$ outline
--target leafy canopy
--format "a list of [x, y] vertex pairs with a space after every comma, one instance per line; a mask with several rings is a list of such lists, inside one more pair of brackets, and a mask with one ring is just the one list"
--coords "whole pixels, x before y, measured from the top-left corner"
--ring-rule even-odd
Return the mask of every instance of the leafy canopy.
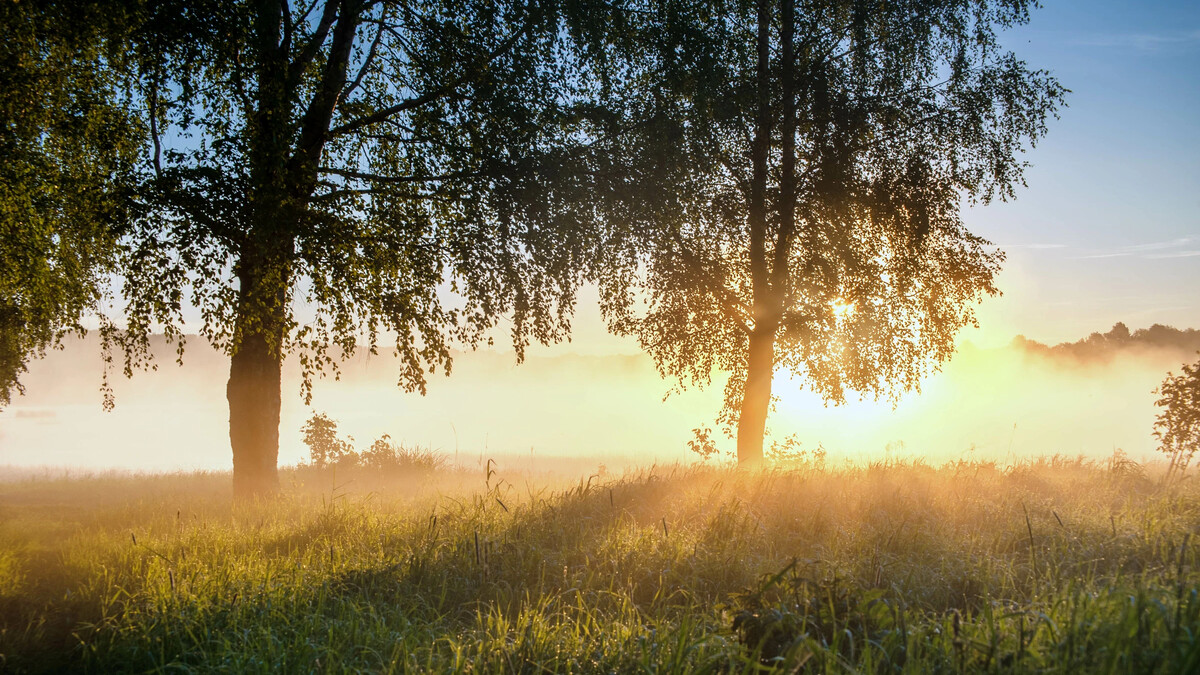
[[114, 271], [114, 245], [127, 218], [141, 137], [140, 121], [129, 111], [127, 63], [122, 47], [129, 20], [119, 3], [61, 3], [32, 1], [0, 3], [0, 26], [6, 39], [0, 42], [0, 160], [0, 318], [0, 406], [9, 403], [11, 394], [22, 390], [19, 380], [29, 357], [42, 355], [69, 331], [82, 331], [81, 320], [101, 306], [106, 276]]
[[[774, 326], [775, 366], [797, 375], [829, 401], [842, 401], [848, 389], [888, 396], [916, 386], [922, 376], [952, 353], [954, 332], [974, 320], [974, 301], [997, 292], [992, 280], [1004, 256], [967, 230], [959, 216], [962, 203], [1012, 197], [1026, 166], [1020, 154], [1044, 134], [1066, 91], [1049, 73], [1032, 69], [998, 44], [997, 31], [1027, 21], [1031, 2], [959, 0], [795, 0], [789, 24], [779, 4], [736, 0], [647, 2], [629, 1], [618, 14], [619, 37], [610, 48], [607, 100], [590, 119], [598, 169], [612, 178], [598, 190], [612, 231], [608, 271], [603, 275], [605, 308], [616, 331], [636, 336], [665, 374], [685, 383], [706, 383], [714, 367], [733, 373], [726, 394], [726, 422], [736, 419], [746, 375], [749, 336], [756, 327]], [[755, 182], [756, 139], [762, 139], [766, 170], [760, 185]], [[767, 16], [762, 53], [758, 52], [760, 16]]]
[[[511, 318], [510, 338], [520, 354], [532, 340], [551, 341], [565, 337], [580, 263], [589, 256], [584, 231], [563, 206], [571, 189], [548, 170], [567, 130], [560, 117], [573, 96], [568, 56], [554, 3], [520, 0], [395, 2], [354, 0], [266, 5], [189, 0], [146, 4], [138, 91], [151, 114], [146, 211], [123, 240], [128, 332], [111, 335], [127, 349], [127, 368], [137, 363], [152, 329], [181, 340], [184, 307], [198, 307], [203, 338], [231, 354], [256, 313], [239, 304], [237, 274], [255, 266], [262, 278], [280, 288], [269, 300], [285, 306], [284, 337], [270, 348], [300, 354], [306, 395], [314, 373], [337, 369], [338, 358], [389, 339], [402, 364], [401, 386], [424, 390], [426, 372], [450, 368], [452, 341], [478, 345], [502, 315]], [[263, 194], [279, 200], [279, 220], [262, 222]], [[269, 49], [261, 44], [264, 20], [279, 28]], [[295, 311], [315, 317], [301, 325]]]

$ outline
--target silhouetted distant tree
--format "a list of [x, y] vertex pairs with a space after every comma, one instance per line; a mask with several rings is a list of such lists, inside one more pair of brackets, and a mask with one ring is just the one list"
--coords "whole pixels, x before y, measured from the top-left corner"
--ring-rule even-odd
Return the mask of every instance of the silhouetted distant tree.
[[1152, 350], [1192, 353], [1200, 350], [1200, 329], [1179, 329], [1158, 324], [1131, 332], [1124, 323], [1119, 322], [1107, 333], [1094, 332], [1086, 338], [1078, 341], [1051, 346], [1019, 336], [1012, 341], [1014, 345], [1028, 352], [1046, 355], [1050, 357], [1071, 359], [1079, 362], [1106, 361], [1123, 352], [1144, 352]]
[[733, 373], [725, 392], [724, 421], [736, 426], [738, 462], [759, 463], [775, 373], [780, 369], [798, 376], [829, 401], [841, 402], [848, 389], [888, 396], [917, 386], [920, 378], [953, 352], [955, 331], [974, 320], [973, 304], [989, 293], [1003, 256], [966, 230], [958, 214], [962, 201], [1012, 197], [1026, 167], [1019, 154], [1044, 134], [1065, 93], [1057, 81], [998, 46], [996, 31], [1028, 21], [1030, 1], [916, 0], [906, 2], [773, 0], [627, 0], [613, 19], [612, 82], [591, 136], [610, 165], [601, 200], [615, 245], [603, 279], [605, 308], [616, 332], [636, 336], [664, 373], [685, 382], [705, 383], [716, 366]]
[[105, 277], [115, 270], [115, 244], [128, 214], [142, 132], [125, 95], [129, 71], [123, 43], [128, 26], [122, 3], [71, 3], [29, 0], [0, 3], [0, 110], [0, 406], [8, 404], [13, 391], [22, 391], [19, 379], [30, 357], [41, 355], [69, 331], [80, 328], [81, 319], [101, 304]]
[[1117, 343], [1123, 343], [1128, 342], [1131, 338], [1131, 333], [1126, 325], [1122, 322], [1117, 322], [1106, 336], [1107, 340]]
[[1186, 469], [1200, 444], [1200, 361], [1189, 365], [1184, 365], [1179, 375], [1169, 374], [1155, 393], [1161, 394], [1155, 405], [1162, 409], [1155, 422], [1154, 432], [1160, 443], [1159, 449], [1170, 456], [1171, 460], [1169, 471], [1182, 471]]
[[[550, 156], [567, 132], [558, 116], [572, 85], [557, 6], [537, 0], [477, 0], [410, 3], [378, 0], [266, 1], [172, 0], [144, 4], [136, 48], [142, 71], [137, 90], [148, 115], [146, 208], [123, 239], [127, 331], [107, 335], [126, 349], [126, 370], [141, 362], [152, 330], [179, 341], [185, 307], [199, 307], [202, 336], [231, 357], [228, 396], [235, 494], [242, 498], [276, 490], [281, 367], [285, 354], [298, 353], [308, 396], [313, 374], [336, 369], [339, 358], [387, 340], [402, 362], [399, 385], [424, 391], [426, 374], [451, 367], [450, 341], [478, 344], [502, 314], [511, 319], [511, 337], [519, 358], [528, 342], [563, 338], [574, 299], [576, 269], [590, 256], [577, 236], [587, 231], [565, 216]], [[297, 307], [314, 319], [299, 323]]]

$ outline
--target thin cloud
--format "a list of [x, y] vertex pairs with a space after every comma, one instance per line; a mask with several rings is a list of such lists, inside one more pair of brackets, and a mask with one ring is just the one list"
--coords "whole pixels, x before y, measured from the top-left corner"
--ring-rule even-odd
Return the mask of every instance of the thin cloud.
[[1178, 252], [1155, 254], [1150, 254], [1141, 256], [1146, 259], [1161, 259], [1184, 258], [1200, 256], [1200, 251], [1194, 250], [1178, 251]]
[[1066, 244], [1052, 243], [1033, 243], [1031, 244], [1008, 244], [1000, 245], [999, 248], [1004, 249], [1020, 249], [1041, 250], [1045, 250], [1066, 248]]
[[1116, 249], [1106, 251], [1102, 250], [1088, 255], [1078, 256], [1072, 259], [1100, 259], [1135, 256], [1142, 259], [1156, 259], [1179, 258], [1200, 256], [1200, 250], [1191, 249], [1198, 241], [1196, 237], [1181, 237], [1170, 240], [1151, 242], [1120, 247]]
[[1129, 314], [1133, 317], [1144, 316], [1161, 316], [1162, 313], [1171, 312], [1175, 312], [1192, 309], [1195, 305], [1171, 305], [1167, 306], [1155, 306], [1133, 311]]
[[1179, 247], [1191, 244], [1196, 239], [1192, 237], [1182, 237], [1167, 241], [1155, 242], [1144, 244], [1125, 247], [1125, 250], [1132, 252], [1154, 251]]

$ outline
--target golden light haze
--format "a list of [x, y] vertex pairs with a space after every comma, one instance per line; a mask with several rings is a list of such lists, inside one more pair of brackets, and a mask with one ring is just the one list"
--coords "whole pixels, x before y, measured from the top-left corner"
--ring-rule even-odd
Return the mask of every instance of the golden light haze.
[[[644, 354], [615, 352], [620, 340], [584, 331], [585, 341], [533, 350], [525, 365], [516, 365], [511, 353], [484, 351], [457, 354], [452, 376], [433, 375], [427, 397], [401, 392], [395, 384], [398, 367], [389, 356], [356, 357], [344, 365], [341, 381], [318, 380], [311, 409], [300, 400], [298, 367], [293, 359], [285, 370], [279, 461], [288, 465], [306, 459], [299, 428], [315, 410], [327, 413], [360, 450], [385, 433], [400, 443], [430, 447], [466, 465], [491, 456], [512, 467], [552, 467], [551, 458], [574, 457], [615, 469], [626, 465], [694, 459], [686, 447], [693, 428], [713, 425], [723, 382], [717, 379], [707, 389], [672, 393]], [[966, 342], [946, 367], [896, 404], [852, 399], [844, 406], [830, 407], [781, 372], [773, 389], [779, 400], [768, 426], [774, 441], [795, 434], [805, 449], [823, 445], [832, 459], [870, 460], [884, 456], [922, 457], [935, 463], [957, 458], [1009, 460], [1055, 454], [1103, 457], [1120, 448], [1137, 460], [1155, 457], [1153, 390], [1168, 372], [1195, 357], [1169, 349], [1120, 354], [1101, 363], [1066, 361], [1032, 353], [1012, 345], [982, 350]], [[230, 465], [225, 386], [228, 362], [193, 337], [179, 368], [164, 345], [159, 350], [159, 370], [114, 380], [117, 408], [109, 414], [100, 410], [101, 365], [96, 341], [76, 342], [30, 365], [25, 394], [0, 415], [0, 465], [151, 470], [227, 469]], [[714, 432], [720, 449], [732, 451], [733, 442]]]

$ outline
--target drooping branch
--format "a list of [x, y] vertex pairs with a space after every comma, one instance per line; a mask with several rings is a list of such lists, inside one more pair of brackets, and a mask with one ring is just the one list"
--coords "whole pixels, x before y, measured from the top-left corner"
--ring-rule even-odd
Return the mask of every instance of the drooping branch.
[[708, 265], [693, 252], [677, 230], [672, 230], [671, 234], [674, 251], [683, 258], [691, 271], [702, 280], [706, 288], [718, 302], [723, 314], [737, 329], [746, 334], [750, 333], [753, 323], [750, 314], [734, 292], [725, 285], [722, 275], [713, 272]]

